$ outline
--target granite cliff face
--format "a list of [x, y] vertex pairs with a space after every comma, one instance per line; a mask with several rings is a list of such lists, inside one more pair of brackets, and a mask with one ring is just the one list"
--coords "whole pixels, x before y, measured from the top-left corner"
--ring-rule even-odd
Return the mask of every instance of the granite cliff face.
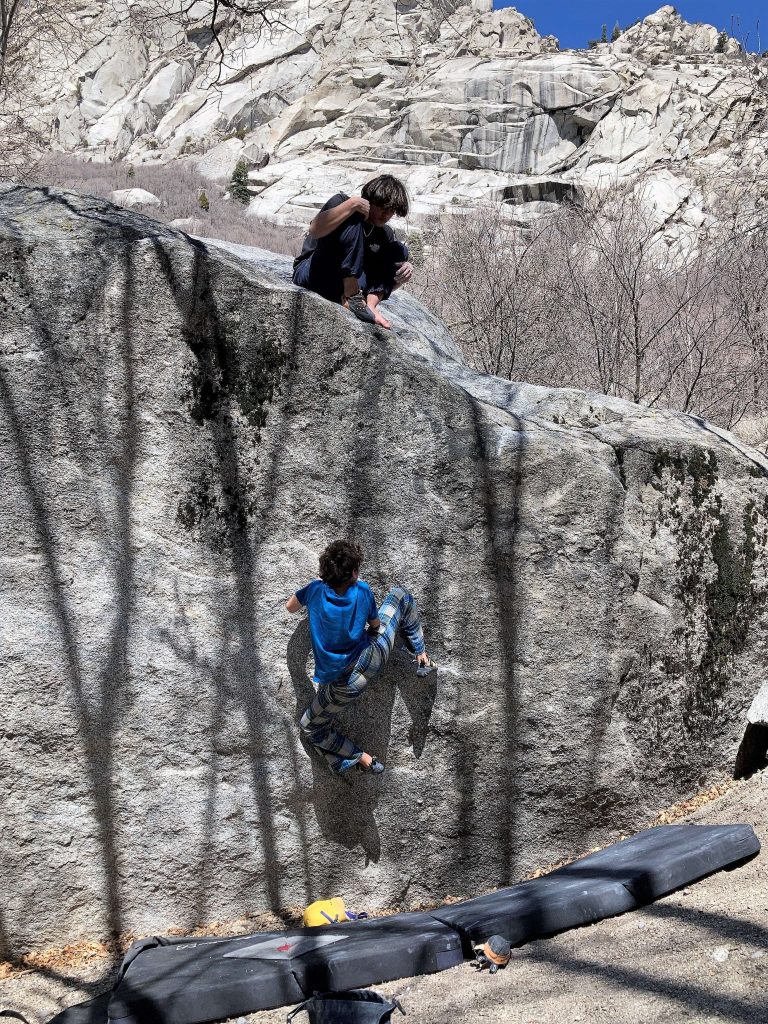
[[[2, 953], [131, 929], [142, 934], [343, 893], [352, 907], [405, 905], [479, 892], [642, 822], [707, 779], [731, 771], [766, 660], [768, 465], [756, 454], [705, 423], [595, 395], [512, 384], [468, 370], [445, 329], [406, 294], [389, 302], [396, 329], [386, 335], [288, 282], [288, 261], [260, 251], [199, 242], [136, 214], [71, 194], [3, 187], [0, 191], [0, 422], [3, 702]], [[439, 673], [424, 682], [399, 654], [350, 717], [349, 731], [388, 765], [383, 780], [337, 781], [301, 747], [295, 722], [310, 697], [307, 624], [283, 612], [285, 596], [315, 574], [317, 553], [330, 538], [353, 534], [365, 543], [365, 575], [379, 597], [395, 580], [418, 594]]]
[[347, 0], [286, 0], [279, 22], [256, 38], [222, 21], [220, 29], [226, 52], [220, 71], [203, 1], [194, 7], [200, 18], [183, 34], [140, 21], [141, 5], [84, 8], [88, 44], [74, 66], [39, 79], [43, 123], [55, 118], [53, 144], [95, 160], [125, 159], [134, 162], [190, 158], [213, 178], [227, 179], [239, 157], [251, 165], [252, 212], [288, 223], [305, 223], [321, 202], [337, 189], [354, 190], [377, 170], [389, 168], [406, 178], [414, 197], [416, 218], [450, 204], [460, 207], [491, 199], [511, 202], [522, 222], [545, 211], [540, 202], [556, 202], [582, 188], [644, 176], [667, 220], [699, 228], [712, 213], [714, 199], [708, 186], [722, 174], [747, 176], [761, 167], [763, 147], [745, 137], [745, 130], [766, 116], [763, 65], [741, 59], [736, 40], [719, 38], [714, 26], [686, 24], [668, 5], [624, 33], [616, 42], [585, 51], [558, 51], [556, 39], [540, 37], [529, 20], [512, 8], [492, 12], [489, 0], [445, 3], [428, 0], [348, 4]]

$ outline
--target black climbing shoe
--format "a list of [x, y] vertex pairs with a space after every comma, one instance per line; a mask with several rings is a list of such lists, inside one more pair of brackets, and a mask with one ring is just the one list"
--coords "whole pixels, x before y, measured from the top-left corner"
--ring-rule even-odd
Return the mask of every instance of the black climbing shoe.
[[367, 304], [364, 296], [362, 292], [357, 293], [345, 299], [345, 303], [350, 312], [360, 320], [371, 324], [375, 323], [375, 316]]
[[379, 775], [383, 773], [386, 767], [374, 757], [371, 762], [370, 766], [365, 766], [360, 762], [357, 763], [357, 768], [364, 772]]

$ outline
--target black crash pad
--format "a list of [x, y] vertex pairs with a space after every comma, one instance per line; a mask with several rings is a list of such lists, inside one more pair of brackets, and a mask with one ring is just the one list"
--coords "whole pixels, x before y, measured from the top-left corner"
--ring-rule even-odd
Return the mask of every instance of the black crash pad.
[[619, 914], [653, 900], [722, 868], [748, 859], [759, 851], [760, 845], [751, 827], [746, 825], [704, 826], [682, 824], [652, 828], [536, 879], [525, 882], [476, 898], [432, 911], [432, 915], [463, 935], [465, 949], [493, 934], [505, 935], [513, 945], [569, 928]]
[[49, 1021], [48, 1024], [104, 1024], [107, 1020], [107, 1007], [112, 994], [108, 992], [85, 1002], [74, 1005], [62, 1011]]
[[[300, 956], [302, 985], [309, 995], [315, 991], [338, 991], [381, 983], [403, 977], [430, 974], [455, 966], [463, 961], [462, 945], [458, 934], [427, 913], [406, 913], [383, 918], [358, 922], [349, 930], [350, 940]], [[322, 929], [332, 934], [338, 925]]]
[[413, 913], [340, 925], [257, 934], [234, 939], [198, 938], [141, 940], [127, 951], [114, 994], [63, 1012], [49, 1024], [199, 1024], [302, 1001], [314, 991], [339, 991], [442, 970], [460, 962], [472, 945], [494, 933], [505, 935], [515, 944], [628, 911], [720, 869], [734, 866], [759, 853], [760, 843], [748, 825], [703, 826], [684, 824], [653, 828], [538, 878], [429, 913]]
[[680, 824], [652, 828], [572, 863], [552, 873], [549, 877], [564, 876], [579, 878], [613, 878], [621, 882], [641, 904], [649, 902], [721, 869], [734, 866], [755, 856], [760, 851], [760, 843], [750, 825], [719, 825], [711, 826]]
[[432, 911], [434, 917], [461, 933], [466, 954], [471, 955], [472, 943], [485, 941], [490, 935], [497, 934], [506, 937], [513, 946], [569, 928], [597, 921], [635, 908], [638, 903], [620, 882], [596, 878], [584, 879], [561, 877], [556, 878], [548, 875], [479, 897]]
[[196, 1024], [246, 1014], [257, 1009], [266, 1009], [301, 1001], [306, 997], [293, 972], [290, 959], [239, 959], [227, 955], [262, 939], [273, 939], [277, 945], [286, 942], [287, 933], [263, 933], [262, 935], [231, 939], [189, 938], [143, 949], [131, 962], [116, 987], [108, 1006], [108, 1019], [123, 1024]]
[[116, 1024], [197, 1024], [302, 1001], [315, 991], [339, 991], [383, 982], [410, 975], [433, 973], [463, 962], [462, 942], [456, 932], [425, 913], [411, 913], [380, 919], [254, 935], [228, 940], [189, 939], [143, 949], [131, 962], [115, 989], [107, 1015]]

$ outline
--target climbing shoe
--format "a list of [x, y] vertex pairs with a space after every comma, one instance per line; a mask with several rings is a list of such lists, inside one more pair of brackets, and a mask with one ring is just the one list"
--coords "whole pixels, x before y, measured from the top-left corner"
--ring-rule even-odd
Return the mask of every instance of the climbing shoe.
[[365, 766], [360, 762], [356, 763], [359, 770], [370, 773], [375, 775], [379, 775], [383, 773], [386, 767], [374, 757], [371, 762], [370, 766]]
[[375, 323], [375, 316], [367, 304], [364, 296], [362, 292], [358, 292], [353, 295], [346, 298], [344, 303], [349, 310], [356, 317], [360, 320], [371, 324]]

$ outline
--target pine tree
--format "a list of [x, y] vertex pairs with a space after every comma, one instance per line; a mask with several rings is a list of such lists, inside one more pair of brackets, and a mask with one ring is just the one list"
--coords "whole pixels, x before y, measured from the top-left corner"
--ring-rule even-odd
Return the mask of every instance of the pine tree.
[[611, 42], [615, 42], [621, 35], [622, 31], [618, 21], [614, 25], [611, 36]]
[[246, 160], [240, 159], [237, 163], [230, 179], [229, 194], [235, 200], [245, 205], [250, 202], [250, 193], [248, 187], [248, 164]]
[[206, 192], [204, 189], [200, 189], [198, 196], [198, 202], [199, 208], [205, 212], [209, 211], [210, 205], [209, 200]]
[[601, 30], [601, 34], [600, 43], [607, 43], [608, 39], [607, 29], [607, 25], [603, 23]]

